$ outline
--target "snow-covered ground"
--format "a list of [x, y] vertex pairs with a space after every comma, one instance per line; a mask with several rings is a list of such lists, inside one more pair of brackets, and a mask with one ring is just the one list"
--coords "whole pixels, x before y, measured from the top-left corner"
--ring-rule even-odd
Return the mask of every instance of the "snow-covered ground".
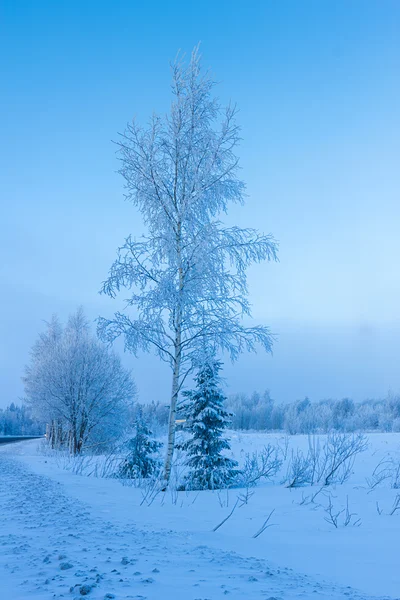
[[[321, 493], [317, 504], [300, 503], [310, 492], [310, 488], [290, 490], [279, 484], [282, 472], [274, 483], [254, 488], [248, 503], [236, 509], [229, 520], [215, 532], [211, 531], [231, 510], [241, 489], [225, 493], [161, 493], [144, 503], [142, 490], [123, 486], [116, 480], [83, 477], [61, 468], [59, 461], [39, 453], [37, 440], [0, 447], [0, 580], [1, 598], [23, 599], [78, 598], [87, 592], [90, 599], [129, 598], [156, 600], [218, 600], [222, 598], [272, 600], [342, 598], [359, 599], [400, 597], [400, 562], [398, 556], [398, 541], [400, 537], [400, 510], [388, 515], [399, 490], [391, 489], [387, 481], [369, 493], [366, 481], [379, 461], [389, 453], [400, 460], [400, 434], [370, 434], [368, 451], [357, 457], [353, 475], [347, 484], [333, 486], [331, 500], [337, 510], [344, 507], [348, 498], [350, 510], [361, 520], [361, 525], [335, 528], [325, 521], [328, 498]], [[239, 458], [269, 442], [284, 444], [283, 436], [232, 432], [233, 454]], [[273, 508], [270, 527], [257, 538], [252, 538]], [[307, 439], [302, 436], [290, 437], [290, 447], [306, 447]]]

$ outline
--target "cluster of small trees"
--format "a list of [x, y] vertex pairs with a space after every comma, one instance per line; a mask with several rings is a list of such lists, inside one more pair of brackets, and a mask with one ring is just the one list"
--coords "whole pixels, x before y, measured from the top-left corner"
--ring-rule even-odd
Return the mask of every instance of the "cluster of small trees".
[[89, 324], [81, 309], [71, 316], [64, 328], [55, 316], [40, 336], [31, 352], [31, 360], [25, 371], [24, 379], [26, 398], [34, 415], [48, 426], [47, 434], [52, 447], [66, 445], [73, 454], [79, 454], [85, 446], [101, 447], [120, 436], [127, 423], [129, 407], [135, 395], [135, 387], [129, 371], [122, 367], [119, 357], [92, 335]]
[[45, 425], [33, 417], [33, 412], [31, 407], [23, 405], [21, 406], [12, 403], [4, 409], [0, 409], [0, 435], [6, 436], [13, 435], [17, 436], [30, 435], [34, 436], [44, 434], [45, 430]]
[[[138, 240], [130, 234], [120, 249], [101, 291], [113, 298], [123, 289], [129, 289], [125, 312], [117, 312], [112, 319], [99, 318], [97, 332], [100, 340], [109, 344], [122, 335], [126, 348], [133, 353], [153, 351], [170, 366], [172, 377], [168, 416], [168, 435], [163, 477], [166, 487], [170, 479], [174, 450], [178, 400], [190, 375], [197, 371], [200, 378], [211, 368], [217, 380], [218, 362], [201, 362], [205, 354], [215, 357], [222, 351], [235, 361], [244, 350], [255, 351], [258, 346], [270, 352], [273, 339], [269, 329], [262, 325], [246, 326], [242, 318], [251, 316], [246, 274], [249, 264], [277, 259], [277, 244], [273, 237], [249, 228], [227, 227], [220, 220], [231, 202], [243, 204], [246, 184], [238, 177], [238, 160], [236, 149], [241, 139], [234, 106], [222, 107], [213, 93], [215, 83], [208, 72], [202, 72], [199, 52], [196, 46], [188, 63], [179, 57], [172, 66], [172, 101], [169, 114], [163, 117], [153, 115], [147, 127], [142, 128], [134, 121], [128, 124], [118, 143], [121, 166], [120, 172], [125, 181], [126, 198], [141, 212], [146, 233]], [[134, 387], [129, 375], [121, 366], [118, 357], [90, 335], [88, 325], [82, 313], [78, 311], [63, 328], [54, 318], [33, 349], [31, 361], [24, 378], [27, 398], [38, 417], [49, 424], [49, 437], [52, 444], [67, 444], [75, 455], [89, 443], [102, 443], [121, 429], [127, 404], [134, 394]], [[202, 419], [213, 430], [214, 442], [204, 440], [229, 471], [228, 463], [219, 453], [227, 447], [221, 436], [227, 415], [222, 408], [223, 395], [215, 388], [204, 406], [202, 394], [190, 397], [192, 433], [199, 434], [195, 420]], [[197, 460], [193, 445], [186, 446], [193, 469]], [[137, 427], [136, 437], [131, 448], [131, 457], [139, 446]], [[151, 409], [163, 420], [164, 413], [154, 404]], [[216, 410], [220, 411], [220, 422], [216, 417]]]
[[[186, 472], [182, 480], [178, 482], [179, 488], [189, 490], [214, 490], [228, 487], [237, 482], [241, 472], [237, 469], [238, 463], [226, 455], [230, 448], [229, 440], [225, 435], [225, 430], [229, 424], [231, 415], [224, 409], [225, 397], [221, 388], [220, 371], [222, 367], [221, 362], [210, 356], [204, 356], [195, 376], [195, 389], [183, 391], [183, 398], [178, 411], [179, 421], [183, 423], [183, 440], [175, 446], [184, 452]], [[135, 435], [123, 447], [128, 451], [116, 474], [119, 478], [139, 480], [153, 476], [158, 477], [161, 465], [157, 454], [162, 445], [154, 439], [145, 417], [143, 407], [136, 407]], [[154, 410], [158, 406], [154, 404], [150, 407]], [[154, 415], [150, 414], [154, 423]]]
[[278, 404], [273, 401], [268, 391], [263, 394], [255, 392], [251, 395], [239, 394], [233, 395], [228, 398], [227, 407], [234, 415], [232, 419], [232, 429], [250, 430], [285, 431], [290, 434], [328, 433], [332, 430], [346, 432], [365, 431], [400, 432], [400, 396], [389, 395], [385, 400], [368, 400], [357, 403], [350, 399], [332, 400], [324, 400], [316, 402], [312, 402], [307, 398], [287, 404]]

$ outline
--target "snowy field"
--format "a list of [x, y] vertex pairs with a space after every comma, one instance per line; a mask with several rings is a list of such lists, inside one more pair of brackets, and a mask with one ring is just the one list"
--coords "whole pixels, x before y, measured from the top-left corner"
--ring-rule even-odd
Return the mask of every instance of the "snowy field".
[[[247, 504], [239, 503], [231, 517], [216, 532], [212, 531], [231, 511], [241, 490], [220, 493], [170, 492], [145, 499], [140, 489], [123, 486], [116, 480], [80, 476], [62, 468], [61, 461], [41, 454], [36, 440], [0, 447], [0, 580], [1, 598], [13, 600], [63, 598], [182, 600], [217, 600], [224, 598], [246, 600], [339, 599], [400, 598], [400, 564], [398, 550], [400, 535], [400, 510], [390, 513], [399, 490], [392, 489], [387, 479], [371, 491], [366, 483], [377, 464], [388, 455], [400, 461], [400, 434], [369, 434], [369, 449], [357, 457], [352, 476], [347, 483], [330, 487], [330, 500], [336, 512], [346, 507], [347, 500], [356, 525], [344, 526], [344, 512], [339, 518], [338, 529], [326, 521], [329, 496], [323, 491], [312, 504], [307, 498], [320, 488], [287, 489], [281, 483], [284, 473], [277, 474], [275, 481], [252, 489]], [[268, 442], [285, 446], [286, 440], [280, 435], [231, 432], [233, 455], [241, 462], [246, 452], [262, 448]], [[307, 448], [306, 436], [290, 437], [288, 452], [297, 447]], [[270, 525], [258, 538], [253, 538], [273, 509]]]

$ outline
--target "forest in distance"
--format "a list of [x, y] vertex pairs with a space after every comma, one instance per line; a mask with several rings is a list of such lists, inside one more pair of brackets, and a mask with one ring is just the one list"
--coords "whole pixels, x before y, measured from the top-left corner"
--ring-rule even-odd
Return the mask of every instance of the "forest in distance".
[[[226, 405], [231, 415], [230, 429], [248, 431], [280, 431], [292, 434], [326, 433], [332, 430], [347, 432], [400, 432], [400, 397], [389, 393], [385, 399], [369, 399], [362, 402], [356, 402], [347, 398], [336, 400], [330, 399], [312, 402], [307, 398], [289, 403], [278, 403], [271, 398], [269, 392], [254, 392], [249, 395], [243, 393], [228, 395]], [[11, 403], [4, 409], [0, 409], [0, 435], [43, 435], [47, 425], [33, 416], [31, 407], [21, 404]], [[136, 401], [130, 409], [130, 427], [132, 427], [137, 413], [142, 412], [150, 426], [156, 432], [165, 433], [168, 420], [168, 406], [159, 402], [144, 404]]]

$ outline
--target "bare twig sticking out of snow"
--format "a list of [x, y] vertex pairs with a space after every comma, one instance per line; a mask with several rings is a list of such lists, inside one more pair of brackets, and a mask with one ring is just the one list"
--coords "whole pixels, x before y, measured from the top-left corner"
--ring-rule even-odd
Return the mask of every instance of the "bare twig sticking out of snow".
[[326, 512], [328, 516], [324, 517], [324, 520], [330, 524], [331, 524], [336, 528], [338, 528], [338, 521], [339, 517], [344, 511], [343, 509], [337, 512], [334, 511], [334, 509], [331, 498], [329, 495], [329, 503], [325, 511]]
[[346, 508], [338, 511], [335, 510], [332, 501], [331, 496], [329, 496], [329, 503], [325, 511], [328, 515], [324, 519], [326, 522], [332, 525], [337, 529], [339, 526], [339, 518], [344, 512], [343, 526], [347, 527], [351, 525], [357, 527], [361, 525], [361, 519], [354, 520], [352, 519], [358, 515], [355, 513], [351, 513], [349, 507], [349, 500], [347, 495], [346, 500]]
[[397, 510], [400, 510], [400, 494], [397, 494], [393, 504], [392, 509], [390, 513], [391, 517]]
[[397, 489], [399, 489], [400, 487], [400, 463], [398, 463], [395, 467], [393, 471], [392, 486], [392, 488]]
[[275, 510], [274, 508], [270, 513], [260, 529], [252, 536], [253, 538], [254, 539], [261, 535], [266, 529], [274, 525], [269, 523], [271, 517]]
[[146, 481], [144, 489], [142, 491], [142, 500], [139, 506], [142, 506], [145, 502], [149, 507], [153, 503], [155, 499], [161, 492], [161, 483], [159, 477], [150, 478]]
[[231, 511], [226, 518], [223, 519], [212, 531], [214, 532], [218, 530], [232, 515], [236, 508], [239, 502], [239, 498], [237, 498], [236, 502]]
[[193, 501], [192, 499], [191, 505], [193, 505], [196, 501], [200, 494], [200, 491], [198, 491], [194, 496]]
[[352, 523], [351, 522], [353, 517], [357, 516], [356, 513], [350, 513], [348, 495], [346, 498], [346, 506], [344, 522], [344, 526], [346, 527], [352, 524], [354, 526], [360, 526], [361, 524], [361, 519], [358, 519]]
[[326, 490], [325, 486], [321, 486], [317, 491], [312, 494], [308, 496], [304, 496], [304, 494], [302, 494], [302, 499], [300, 503], [298, 504], [302, 505], [315, 504], [315, 500], [319, 494], [323, 493], [324, 495], [326, 491]]
[[394, 489], [400, 489], [400, 462], [392, 456], [390, 455], [381, 460], [375, 468], [371, 477], [366, 479], [369, 489], [368, 493], [370, 493], [385, 480], [390, 480], [390, 487]]
[[283, 437], [282, 444], [280, 443], [278, 443], [278, 445], [281, 450], [283, 457], [283, 458], [286, 462], [287, 459], [290, 441], [289, 436], [287, 435]]
[[[217, 497], [221, 508], [224, 508], [226, 505], [227, 509], [229, 506], [229, 502], [230, 498], [229, 494], [229, 490], [227, 487], [226, 490], [217, 490]], [[224, 492], [226, 495], [226, 500], [222, 495]]]
[[325, 494], [325, 490], [324, 486], [321, 486], [315, 493], [311, 495], [310, 499], [310, 503], [314, 503], [317, 496], [321, 493]]
[[[390, 516], [394, 515], [399, 509], [400, 511], [400, 494], [397, 494], [395, 498], [391, 509], [390, 512], [386, 513]], [[378, 501], [376, 503], [376, 509], [378, 514], [380, 515], [384, 514], [384, 510], [380, 508]]]
[[250, 499], [254, 494], [255, 492], [250, 490], [249, 488], [246, 488], [245, 492], [241, 494], [238, 495], [238, 498], [240, 502], [240, 504], [239, 508], [245, 505], [247, 505]]
[[375, 468], [372, 474], [371, 478], [367, 478], [366, 481], [369, 488], [368, 494], [370, 493], [379, 485], [384, 481], [393, 477], [394, 473], [393, 467], [393, 463], [392, 459], [384, 458], [378, 464]]

